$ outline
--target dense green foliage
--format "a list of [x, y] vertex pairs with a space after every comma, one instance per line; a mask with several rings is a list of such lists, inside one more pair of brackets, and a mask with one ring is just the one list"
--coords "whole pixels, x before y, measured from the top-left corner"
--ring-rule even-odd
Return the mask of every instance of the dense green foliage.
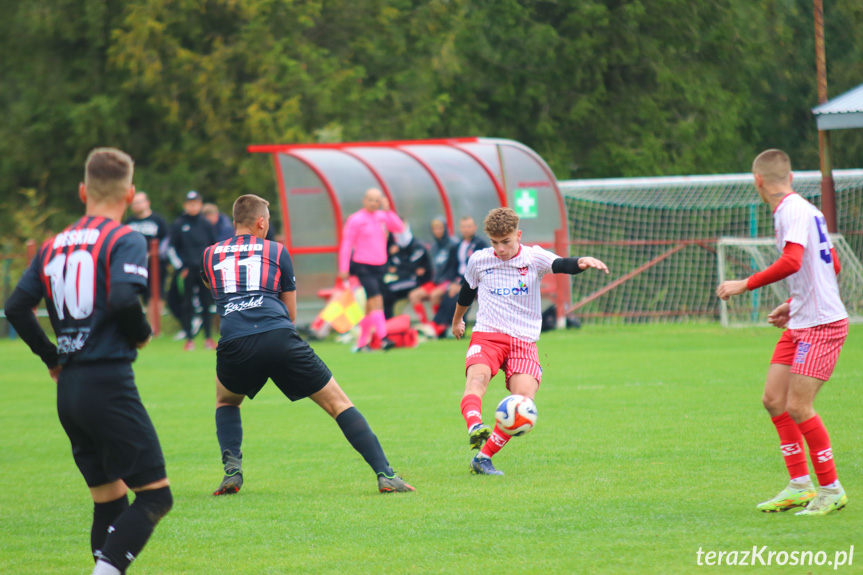
[[[436, 341], [386, 354], [349, 354], [347, 346], [325, 342], [314, 345], [377, 434], [393, 467], [418, 489], [414, 494], [378, 495], [372, 472], [344, 439], [336, 424], [308, 399], [292, 404], [271, 384], [243, 406], [245, 486], [237, 496], [216, 498], [209, 495], [223, 476], [213, 418], [215, 354], [209, 351], [183, 352], [180, 343], [160, 338], [144, 349], [135, 365], [137, 383], [161, 439], [176, 503], [130, 570], [134, 574], [357, 574], [494, 573], [691, 575], [699, 572], [791, 575], [834, 573], [832, 566], [697, 567], [697, 551], [748, 550], [766, 545], [770, 551], [825, 551], [831, 561], [835, 552], [857, 547], [852, 566], [840, 567], [835, 573], [859, 573], [863, 456], [859, 450], [863, 331], [854, 325], [831, 381], [823, 388], [816, 405], [829, 430], [839, 475], [850, 497], [847, 509], [819, 519], [756, 512], [755, 503], [773, 496], [788, 481], [776, 434], [760, 401], [766, 365], [779, 332], [771, 328], [736, 330], [690, 326], [592, 327], [544, 334], [538, 346], [545, 376], [537, 398], [539, 420], [534, 432], [511, 441], [494, 459], [505, 477], [473, 477], [467, 470], [469, 453], [459, 405], [463, 390], [466, 341]], [[20, 342], [0, 341], [2, 403], [0, 414], [7, 440], [3, 463], [16, 480], [0, 492], [0, 573], [87, 573], [92, 506], [54, 408], [54, 387], [40, 361]], [[499, 374], [492, 382], [483, 409], [487, 423], [505, 390]]]
[[[752, 154], [769, 145], [787, 148], [799, 169], [818, 168], [817, 135], [809, 109], [817, 103], [811, 0], [788, 0], [692, 2], [681, 0], [183, 0], [0, 0], [0, 195], [15, 199], [20, 189], [35, 189], [61, 211], [77, 210], [74, 191], [86, 152], [97, 145], [119, 145], [137, 158], [139, 188], [149, 191], [163, 212], [174, 214], [182, 191], [195, 188], [224, 203], [241, 192], [272, 193], [274, 186], [269, 159], [245, 152], [247, 144], [466, 136], [501, 136], [523, 141], [546, 157], [559, 178], [638, 176], [745, 171]], [[863, 81], [863, 7], [858, 0], [838, 0], [825, 3], [829, 92], [835, 95]], [[860, 130], [834, 134], [834, 164], [840, 168], [861, 167], [863, 140]], [[0, 217], [5, 234], [16, 233], [8, 215]]]

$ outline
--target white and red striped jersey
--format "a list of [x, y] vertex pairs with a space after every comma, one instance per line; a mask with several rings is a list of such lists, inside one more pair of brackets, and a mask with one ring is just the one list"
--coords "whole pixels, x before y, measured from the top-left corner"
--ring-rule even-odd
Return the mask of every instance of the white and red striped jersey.
[[848, 317], [840, 296], [831, 251], [833, 246], [828, 234], [824, 216], [816, 207], [795, 192], [786, 196], [774, 211], [774, 224], [777, 248], [782, 252], [787, 242], [801, 244], [804, 249], [801, 269], [787, 278], [791, 293], [789, 329], [798, 329], [831, 323]]
[[528, 342], [536, 342], [540, 336], [542, 319], [540, 283], [544, 275], [551, 272], [552, 262], [560, 257], [540, 247], [522, 245], [515, 257], [503, 262], [495, 254], [493, 248], [486, 248], [474, 253], [468, 261], [465, 278], [471, 288], [478, 289], [478, 309], [474, 331], [506, 334]]

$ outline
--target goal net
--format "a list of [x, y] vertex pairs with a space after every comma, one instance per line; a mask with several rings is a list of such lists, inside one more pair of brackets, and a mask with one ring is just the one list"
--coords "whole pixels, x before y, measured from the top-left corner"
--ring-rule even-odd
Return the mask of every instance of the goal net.
[[[718, 249], [720, 238], [752, 239], [774, 236], [772, 215], [767, 205], [760, 202], [750, 174], [598, 180], [572, 180], [559, 183], [568, 211], [571, 256], [593, 255], [608, 264], [611, 274], [585, 273], [572, 278], [572, 313], [586, 323], [716, 322], [721, 320], [722, 310], [714, 291], [719, 283]], [[843, 271], [840, 277], [846, 300], [859, 290], [861, 276], [846, 272], [859, 265], [863, 252], [863, 170], [838, 170], [834, 172], [838, 232], [845, 240], [836, 240]], [[796, 192], [820, 207], [820, 172], [794, 172], [793, 186]], [[762, 288], [754, 316], [751, 302], [734, 304], [741, 309], [739, 322], [765, 324], [770, 288]], [[768, 266], [779, 257], [777, 249], [766, 246], [759, 249]], [[753, 265], [754, 256], [745, 253], [740, 265]], [[861, 308], [859, 300], [849, 302], [849, 313]], [[745, 273], [742, 268], [727, 273]]]
[[[721, 238], [717, 244], [718, 282], [743, 279], [771, 265], [779, 256], [774, 238]], [[723, 327], [746, 326], [763, 323], [768, 313], [790, 296], [787, 282], [783, 280], [720, 302], [720, 320]], [[838, 278], [841, 296], [852, 322], [860, 323], [863, 318], [863, 266], [843, 236], [832, 234], [831, 239], [843, 268]]]

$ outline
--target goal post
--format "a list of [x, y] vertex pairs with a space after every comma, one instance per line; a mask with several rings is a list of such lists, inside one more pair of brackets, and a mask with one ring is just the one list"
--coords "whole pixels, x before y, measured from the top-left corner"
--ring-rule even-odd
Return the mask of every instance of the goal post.
[[[722, 306], [714, 291], [722, 279], [740, 279], [770, 265], [780, 256], [773, 242], [773, 216], [768, 205], [760, 202], [750, 173], [703, 176], [681, 176], [562, 181], [558, 183], [566, 201], [569, 223], [569, 256], [596, 256], [608, 265], [610, 274], [583, 273], [572, 280], [572, 306], [565, 310], [585, 324], [677, 323], [692, 322], [731, 325], [766, 325], [766, 314], [787, 297], [787, 287], [782, 283], [733, 298], [731, 303]], [[834, 241], [843, 269], [839, 277], [841, 293], [853, 322], [863, 315], [860, 292], [863, 281], [863, 170], [834, 170], [838, 233]], [[815, 205], [820, 206], [820, 172], [794, 172], [793, 190]]]
[[[717, 274], [719, 282], [744, 279], [770, 266], [779, 256], [774, 238], [724, 238], [717, 240]], [[720, 320], [723, 327], [739, 327], [763, 324], [770, 311], [788, 299], [790, 292], [786, 281], [782, 280], [756, 290], [732, 297], [727, 301], [720, 301]], [[838, 234], [831, 234], [831, 239], [843, 270], [838, 277], [840, 293], [851, 321], [857, 323], [863, 321], [863, 266], [843, 236]]]

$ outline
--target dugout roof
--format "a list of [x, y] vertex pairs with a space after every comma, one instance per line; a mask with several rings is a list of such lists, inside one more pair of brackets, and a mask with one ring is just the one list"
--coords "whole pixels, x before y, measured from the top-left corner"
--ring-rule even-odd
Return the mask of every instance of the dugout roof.
[[527, 146], [512, 140], [488, 138], [454, 138], [428, 140], [249, 146], [248, 152], [271, 154], [275, 170], [286, 245], [292, 255], [303, 289], [298, 295], [302, 307], [318, 307], [313, 295], [319, 290], [331, 286], [337, 269], [337, 252], [346, 218], [362, 207], [361, 200], [366, 190], [373, 187], [382, 190], [396, 213], [410, 225], [414, 235], [427, 244], [432, 240], [429, 222], [436, 216], [445, 217], [450, 234], [457, 233], [459, 218], [471, 215], [480, 226], [487, 212], [494, 207], [510, 206], [520, 215], [524, 243], [541, 245], [567, 256], [567, 213], [555, 176], [544, 160]]
[[813, 113], [816, 117], [818, 130], [829, 130], [859, 128], [863, 128], [863, 84], [836, 97], [812, 109]]

